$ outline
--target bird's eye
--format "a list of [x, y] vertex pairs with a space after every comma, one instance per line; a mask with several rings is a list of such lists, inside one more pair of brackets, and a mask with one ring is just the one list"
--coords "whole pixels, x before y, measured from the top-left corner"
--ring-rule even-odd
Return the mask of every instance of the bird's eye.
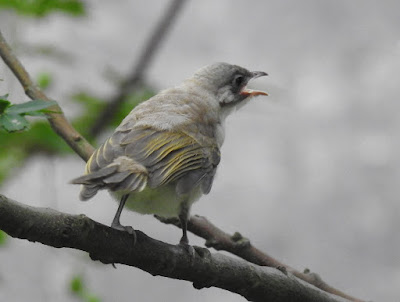
[[233, 80], [233, 85], [234, 87], [238, 87], [242, 86], [242, 85], [244, 82], [244, 76], [240, 75], [236, 75]]

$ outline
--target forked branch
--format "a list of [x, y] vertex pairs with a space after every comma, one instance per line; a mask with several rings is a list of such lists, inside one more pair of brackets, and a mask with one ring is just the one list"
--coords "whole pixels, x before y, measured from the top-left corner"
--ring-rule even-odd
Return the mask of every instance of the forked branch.
[[[94, 150], [93, 148], [80, 133], [76, 131], [73, 127], [67, 120], [62, 112], [61, 108], [58, 105], [49, 107], [48, 109], [56, 113], [48, 113], [48, 120], [53, 130], [84, 160], [87, 161]], [[31, 78], [26, 70], [9, 46], [0, 31], [0, 55], [4, 61], [17, 78], [22, 86], [27, 96], [33, 100], [35, 99], [39, 100], [50, 101], [50, 98], [34, 84]]]

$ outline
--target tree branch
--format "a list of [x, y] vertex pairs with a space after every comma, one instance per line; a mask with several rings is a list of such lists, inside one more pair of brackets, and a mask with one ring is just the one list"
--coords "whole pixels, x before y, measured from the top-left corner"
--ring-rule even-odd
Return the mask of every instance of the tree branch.
[[[357, 302], [364, 302], [364, 301], [349, 295], [329, 285], [316, 273], [311, 273], [307, 268], [303, 273], [277, 260], [253, 246], [248, 239], [244, 237], [238, 232], [232, 235], [229, 234], [220, 229], [209, 221], [206, 217], [195, 215], [190, 218], [188, 225], [188, 230], [194, 234], [206, 240], [205, 244], [207, 247], [211, 247], [219, 251], [221, 250], [226, 251], [252, 263], [262, 266], [266, 266], [285, 270], [300, 279], [319, 288], [324, 291], [344, 298], [350, 301]], [[179, 219], [171, 218], [166, 219], [159, 217], [155, 217], [162, 222], [180, 227]]]
[[118, 91], [112, 99], [108, 103], [100, 114], [98, 118], [89, 132], [91, 136], [95, 137], [99, 134], [114, 116], [121, 104], [130, 92], [139, 84], [143, 77], [145, 71], [154, 57], [168, 31], [171, 27], [182, 8], [185, 0], [172, 0], [164, 15], [160, 19], [158, 23], [155, 27], [137, 60], [132, 72], [121, 85]]
[[[49, 107], [48, 109], [58, 113], [48, 113], [48, 120], [52, 128], [83, 160], [87, 161], [94, 150], [92, 146], [83, 138], [81, 134], [77, 132], [67, 120], [62, 112], [61, 108], [58, 105]], [[5, 40], [0, 30], [0, 55], [19, 81], [24, 89], [26, 95], [32, 99], [38, 99], [46, 101], [50, 100], [33, 82], [29, 75], [21, 63], [15, 55]]]
[[191, 255], [187, 250], [177, 245], [171, 245], [151, 238], [137, 230], [137, 243], [133, 247], [133, 239], [130, 234], [113, 229], [94, 221], [83, 215], [71, 215], [50, 209], [32, 207], [24, 205], [0, 195], [0, 228], [13, 237], [41, 243], [58, 248], [67, 247], [88, 252], [91, 258], [106, 264], [113, 263], [119, 263], [139, 268], [153, 275], [159, 275], [171, 278], [185, 280], [192, 282], [195, 288], [216, 287], [239, 294], [251, 301], [318, 301], [323, 302], [348, 301], [339, 297], [326, 293], [307, 283], [297, 279], [291, 273], [285, 274], [276, 269], [258, 266], [240, 259], [236, 259], [217, 253], [211, 253], [205, 248], [195, 247], [195, 256]]

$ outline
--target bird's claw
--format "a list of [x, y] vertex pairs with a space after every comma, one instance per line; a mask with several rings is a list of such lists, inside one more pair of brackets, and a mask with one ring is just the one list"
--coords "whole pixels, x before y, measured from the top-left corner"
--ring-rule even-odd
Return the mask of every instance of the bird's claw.
[[113, 228], [118, 230], [127, 232], [128, 233], [133, 236], [134, 244], [135, 245], [137, 241], [137, 236], [135, 231], [132, 226], [124, 226], [119, 223], [115, 223], [113, 222], [111, 226]]
[[188, 243], [184, 242], [181, 241], [178, 245], [187, 252], [191, 259], [191, 261], [194, 261], [196, 252], [193, 246], [189, 245]]

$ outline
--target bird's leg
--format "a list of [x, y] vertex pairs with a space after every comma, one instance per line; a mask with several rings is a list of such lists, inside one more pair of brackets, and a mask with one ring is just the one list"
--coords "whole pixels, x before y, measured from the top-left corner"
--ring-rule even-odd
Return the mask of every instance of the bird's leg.
[[129, 194], [124, 194], [126, 195], [123, 195], [119, 204], [119, 206], [112, 222], [111, 227], [118, 230], [125, 231], [134, 236], [134, 243], [136, 243], [136, 234], [134, 230], [131, 226], [125, 226], [121, 225], [120, 221], [120, 217], [124, 206], [129, 196]]
[[181, 209], [179, 215], [179, 219], [181, 224], [182, 232], [182, 236], [180, 240], [179, 245], [181, 246], [188, 252], [192, 259], [196, 258], [195, 257], [195, 250], [191, 245], [190, 247], [189, 242], [187, 234], [187, 227], [189, 216], [189, 207], [188, 207], [186, 202], [182, 202]]
[[182, 234], [182, 236], [179, 244], [182, 245], [188, 246], [189, 244], [189, 242], [187, 234], [187, 227], [189, 216], [189, 212], [190, 208], [186, 199], [187, 198], [184, 198], [181, 203], [180, 208], [179, 217], [178, 215], [181, 224]]
[[189, 245], [189, 241], [187, 235], [187, 230], [188, 214], [181, 211], [180, 215], [179, 213], [179, 218], [181, 225], [183, 235], [182, 236], [180, 240], [180, 245]]
[[111, 227], [120, 230], [125, 230], [125, 227], [121, 225], [120, 221], [120, 217], [124, 206], [128, 197], [129, 197], [129, 194], [124, 194], [126, 195], [123, 195], [120, 201], [119, 206], [115, 215], [112, 222]]

